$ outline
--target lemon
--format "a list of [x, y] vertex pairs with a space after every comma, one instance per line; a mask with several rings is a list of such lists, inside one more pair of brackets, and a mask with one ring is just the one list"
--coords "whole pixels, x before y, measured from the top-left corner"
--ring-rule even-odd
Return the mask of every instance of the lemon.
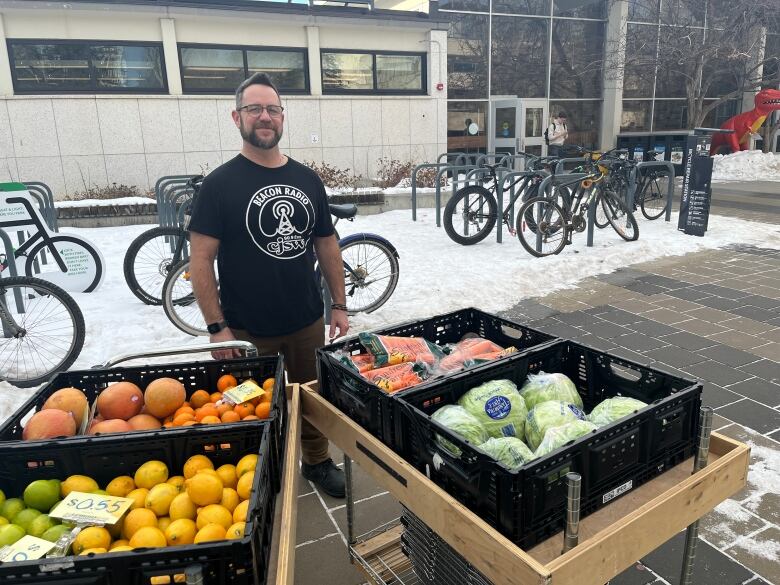
[[171, 503], [169, 510], [169, 515], [172, 520], [185, 519], [195, 520], [197, 508], [190, 498], [188, 494], [185, 492], [177, 495]]
[[254, 470], [257, 464], [259, 457], [257, 454], [250, 454], [246, 455], [240, 459], [236, 466], [236, 474], [238, 478], [239, 478], [246, 473]]
[[238, 477], [235, 465], [225, 464], [216, 469], [217, 474], [219, 475], [223, 482], [223, 485], [228, 488], [235, 488], [237, 483]]
[[238, 522], [233, 524], [227, 529], [226, 536], [227, 539], [239, 539], [243, 538], [245, 530], [245, 522]]
[[131, 546], [127, 545], [121, 545], [119, 546], [112, 546], [112, 548], [107, 552], [123, 552], [135, 550]]
[[236, 490], [239, 496], [243, 500], [248, 500], [250, 496], [252, 489], [254, 478], [254, 471], [242, 474], [238, 482]]
[[172, 522], [165, 531], [167, 542], [170, 546], [176, 545], [193, 544], [197, 531], [196, 523], [190, 519], [182, 518]]
[[223, 488], [222, 498], [219, 504], [227, 509], [232, 513], [240, 502], [239, 494], [234, 489], [227, 487]]
[[172, 519], [168, 516], [162, 516], [164, 517], [159, 517], [157, 522], [157, 526], [161, 531], [165, 532], [168, 526], [172, 523]]
[[137, 489], [133, 479], [129, 476], [120, 476], [113, 479], [106, 487], [106, 491], [110, 496], [125, 497], [134, 490]]
[[130, 498], [134, 500], [134, 502], [131, 506], [130, 510], [144, 507], [146, 498], [149, 492], [149, 490], [145, 488], [138, 488], [128, 493], [125, 497]]
[[144, 526], [136, 531], [130, 539], [129, 546], [134, 548], [157, 547], [163, 547], [167, 545], [167, 541], [164, 533], [158, 527]]
[[179, 493], [176, 487], [167, 483], [161, 483], [151, 488], [145, 499], [145, 507], [151, 510], [159, 517], [168, 515], [170, 506], [173, 500]]
[[60, 484], [60, 494], [63, 498], [73, 491], [89, 493], [99, 489], [99, 486], [95, 480], [87, 476], [81, 475], [72, 475]]
[[103, 547], [96, 547], [92, 548], [86, 549], [79, 553], [76, 553], [80, 556], [83, 556], [91, 554], [102, 554], [107, 552], [107, 549]]
[[125, 539], [118, 539], [120, 540], [116, 540], [110, 545], [109, 550], [110, 551], [118, 547], [123, 546], [127, 546], [129, 545], [129, 541]]
[[[202, 474], [208, 474], [213, 476], [221, 479], [219, 475], [216, 471], [216, 470], [208, 468], [204, 468], [197, 471], [195, 475]], [[186, 488], [186, 484], [189, 479], [185, 481], [185, 486]]]
[[185, 463], [183, 467], [183, 473], [185, 478], [188, 479], [194, 476], [199, 470], [206, 469], [214, 469], [213, 463], [204, 455], [192, 455]]
[[222, 525], [216, 524], [208, 524], [200, 529], [195, 536], [194, 541], [195, 544], [212, 541], [221, 540], [225, 539], [226, 531]]
[[86, 551], [97, 549], [103, 549], [102, 552], [107, 552], [111, 542], [111, 537], [107, 529], [102, 527], [92, 526], [81, 530], [72, 543], [72, 549], [75, 555], [79, 555]]
[[238, 505], [233, 512], [233, 518], [234, 524], [246, 520], [248, 515], [248, 509], [249, 501], [245, 500]]
[[125, 540], [130, 540], [135, 533], [140, 529], [144, 527], [157, 527], [157, 517], [153, 511], [143, 508], [139, 508], [128, 512], [123, 524], [122, 535]]
[[10, 523], [9, 520], [2, 516], [0, 516], [0, 526], [9, 524]]
[[198, 513], [196, 523], [198, 529], [201, 529], [208, 524], [218, 524], [222, 526], [226, 529], [230, 527], [233, 522], [232, 519], [232, 513], [226, 508], [218, 504], [211, 504], [201, 509]]
[[173, 485], [177, 488], [178, 492], [180, 493], [184, 491], [184, 487], [185, 477], [183, 476], [173, 476], [168, 479], [166, 483]]
[[164, 462], [153, 460], [145, 463], [137, 470], [134, 476], [135, 485], [140, 488], [150, 489], [158, 484], [166, 482], [169, 476], [169, 471]]
[[199, 506], [205, 506], [221, 502], [223, 486], [222, 481], [216, 474], [212, 475], [208, 473], [198, 473], [188, 480], [186, 490], [193, 503]]

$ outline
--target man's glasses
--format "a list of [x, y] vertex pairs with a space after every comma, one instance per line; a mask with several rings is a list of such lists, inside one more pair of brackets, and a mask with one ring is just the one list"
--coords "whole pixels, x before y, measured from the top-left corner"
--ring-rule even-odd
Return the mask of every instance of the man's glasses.
[[282, 115], [284, 108], [278, 105], [271, 105], [265, 106], [257, 104], [250, 104], [237, 108], [237, 111], [243, 111], [252, 117], [259, 117], [265, 110], [271, 118], [278, 118]]

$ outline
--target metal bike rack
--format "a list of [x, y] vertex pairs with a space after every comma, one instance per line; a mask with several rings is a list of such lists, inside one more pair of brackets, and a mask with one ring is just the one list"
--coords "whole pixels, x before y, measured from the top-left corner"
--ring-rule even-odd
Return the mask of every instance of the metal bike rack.
[[[467, 164], [467, 160], [468, 154], [463, 152], [446, 152], [441, 154], [437, 158], [437, 163], [441, 163], [442, 159], [446, 159], [445, 164]], [[450, 157], [454, 157], [455, 159], [454, 163], [448, 162]]]
[[158, 213], [158, 224], [163, 227], [175, 225], [175, 213], [170, 204], [168, 192], [171, 188], [176, 189], [186, 188], [187, 182], [191, 179], [193, 175], [173, 175], [162, 177], [156, 181], [154, 189], [157, 203]]
[[[503, 196], [505, 189], [505, 184], [510, 180], [516, 177], [527, 176], [531, 176], [541, 174], [550, 174], [545, 171], [541, 170], [539, 171], [511, 171], [503, 174], [500, 179], [499, 183], [496, 188], [497, 202], [499, 219], [501, 219], [503, 212]], [[497, 243], [502, 243], [502, 234], [501, 221], [496, 221], [498, 232], [496, 238]], [[513, 198], [515, 193], [515, 185], [510, 186], [510, 198]], [[510, 209], [510, 216], [514, 219], [514, 203]]]
[[452, 165], [441, 169], [437, 172], [435, 183], [436, 187], [435, 196], [436, 220], [436, 226], [441, 228], [441, 177], [448, 172], [452, 172], [451, 193], [454, 197], [459, 181], [458, 174], [462, 171], [467, 171], [478, 168], [474, 165]]
[[[8, 269], [12, 277], [18, 276], [16, 262], [14, 257], [13, 244], [7, 233], [2, 229], [0, 229], [0, 239], [3, 243], [5, 251], [6, 259], [8, 263]], [[17, 287], [14, 291], [15, 302], [18, 308], [20, 308], [20, 313], [24, 306], [20, 290]], [[4, 320], [2, 325], [4, 337], [10, 336], [10, 332], [6, 328]]]
[[566, 170], [565, 165], [568, 163], [584, 163], [589, 160], [585, 157], [581, 157], [577, 158], [573, 157], [571, 158], [567, 158], [559, 159], [556, 165], [555, 174], [566, 174], [571, 172]]
[[58, 232], [58, 224], [57, 211], [54, 202], [53, 194], [49, 186], [41, 182], [34, 181], [23, 183], [28, 187], [28, 192], [38, 200], [42, 215], [48, 226], [54, 233]]
[[675, 188], [675, 171], [674, 164], [669, 161], [644, 161], [637, 164], [634, 170], [636, 174], [633, 181], [629, 181], [629, 195], [626, 196], [631, 199], [626, 203], [629, 204], [629, 209], [633, 209], [633, 204], [635, 199], [636, 183], [636, 177], [640, 169], [651, 168], [663, 168], [667, 169], [669, 178], [667, 190], [667, 197], [665, 213], [665, 221], [669, 222], [671, 219], [672, 208]]
[[[411, 181], [411, 198], [412, 218], [413, 222], [417, 220], [417, 175], [419, 171], [428, 168], [434, 168], [439, 169], [449, 167], [449, 163], [439, 162], [435, 163], [425, 163], [415, 166], [412, 172]], [[437, 185], [439, 180], [437, 177]], [[443, 155], [440, 155], [440, 160]]]

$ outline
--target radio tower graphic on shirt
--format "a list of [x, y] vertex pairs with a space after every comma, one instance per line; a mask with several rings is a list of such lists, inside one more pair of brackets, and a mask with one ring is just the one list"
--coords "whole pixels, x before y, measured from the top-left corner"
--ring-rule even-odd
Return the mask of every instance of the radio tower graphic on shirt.
[[280, 201], [275, 203], [272, 209], [272, 212], [275, 218], [279, 219], [279, 224], [277, 230], [277, 235], [284, 236], [288, 236], [295, 232], [295, 228], [290, 220], [290, 216], [294, 214], [294, 210], [292, 204], [287, 201]]

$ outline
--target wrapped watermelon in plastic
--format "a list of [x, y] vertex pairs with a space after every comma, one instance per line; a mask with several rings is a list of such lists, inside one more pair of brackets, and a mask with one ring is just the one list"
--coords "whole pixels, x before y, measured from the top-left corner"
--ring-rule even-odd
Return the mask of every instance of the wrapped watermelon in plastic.
[[574, 405], [581, 409], [583, 408], [583, 402], [572, 380], [563, 373], [546, 373], [542, 371], [537, 374], [529, 374], [526, 382], [520, 391], [529, 410], [538, 404], [549, 401], [563, 401]]
[[[439, 424], [445, 427], [455, 433], [475, 446], [481, 445], [488, 439], [488, 435], [479, 420], [462, 407], [457, 405], [445, 405], [434, 412], [431, 418]], [[454, 444], [437, 433], [436, 440], [438, 444], [455, 457], [460, 457], [462, 451]]]
[[588, 434], [596, 430], [597, 426], [591, 422], [587, 421], [576, 420], [569, 423], [556, 427], [548, 428], [543, 439], [535, 452], [535, 457], [541, 457], [555, 450], [573, 440]]
[[509, 380], [491, 380], [469, 390], [458, 400], [458, 404], [479, 420], [490, 437], [510, 436], [523, 438], [525, 429], [525, 420], [528, 412], [523, 398], [519, 393], [515, 384]]
[[515, 471], [536, 457], [535, 455], [521, 439], [514, 437], [504, 437], [496, 438], [492, 437], [484, 443], [478, 448], [494, 459], [502, 463], [511, 470]]
[[618, 396], [604, 400], [595, 407], [587, 417], [590, 421], [600, 427], [608, 424], [633, 413], [647, 406], [647, 404], [639, 400], [628, 397], [622, 397]]
[[531, 449], [536, 450], [542, 441], [546, 432], [550, 428], [560, 426], [576, 420], [586, 420], [586, 415], [575, 405], [561, 401], [548, 401], [538, 404], [529, 411], [526, 421], [526, 428], [525, 430], [526, 442]]

